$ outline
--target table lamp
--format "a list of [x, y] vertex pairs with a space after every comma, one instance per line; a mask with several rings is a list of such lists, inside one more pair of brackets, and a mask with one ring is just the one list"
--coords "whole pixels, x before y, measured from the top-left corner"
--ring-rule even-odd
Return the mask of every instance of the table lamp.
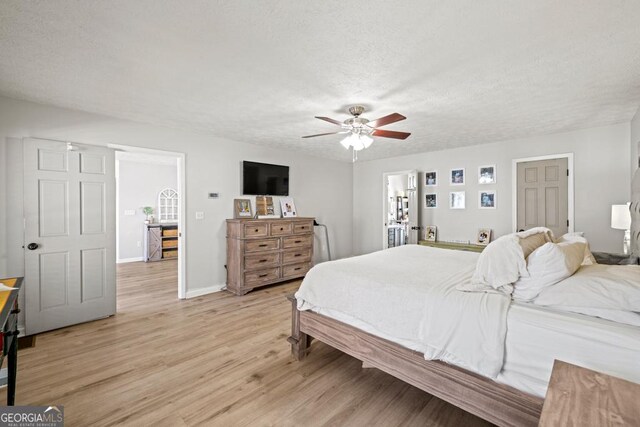
[[623, 245], [624, 254], [628, 254], [630, 245], [630, 233], [631, 217], [629, 209], [629, 204], [622, 205], [612, 205], [611, 212], [611, 228], [616, 229], [625, 230]]

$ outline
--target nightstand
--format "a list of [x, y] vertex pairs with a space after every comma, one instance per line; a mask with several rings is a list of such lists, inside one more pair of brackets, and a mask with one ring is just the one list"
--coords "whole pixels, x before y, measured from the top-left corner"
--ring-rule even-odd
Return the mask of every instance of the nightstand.
[[636, 425], [640, 419], [640, 406], [637, 401], [640, 394], [640, 385], [629, 381], [557, 360], [555, 360], [550, 382], [544, 402], [540, 420], [538, 427], [563, 426], [605, 426], [609, 425], [632, 426]]
[[604, 252], [591, 252], [599, 264], [612, 265], [630, 265], [638, 264], [638, 258], [631, 258], [631, 256], [627, 254], [612, 253]]

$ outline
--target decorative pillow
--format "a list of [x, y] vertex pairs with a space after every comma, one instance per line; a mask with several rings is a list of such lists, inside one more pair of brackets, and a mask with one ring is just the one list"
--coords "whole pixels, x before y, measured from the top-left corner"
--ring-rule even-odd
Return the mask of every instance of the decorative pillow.
[[586, 244], [582, 265], [590, 265], [597, 264], [597, 261], [591, 252], [589, 244], [587, 240], [584, 236], [584, 232], [575, 232], [571, 233], [567, 233], [560, 237], [561, 238], [556, 239], [555, 243], [568, 242], [574, 242], [576, 241], [581, 242]]
[[514, 285], [513, 297], [517, 300], [529, 301], [537, 297], [542, 290], [567, 278], [574, 274], [580, 266], [584, 258], [585, 248], [585, 242], [577, 242], [547, 243], [532, 252], [527, 260], [527, 269], [529, 277], [522, 276]]
[[524, 231], [514, 234], [519, 238], [519, 243], [522, 248], [525, 260], [532, 252], [546, 243], [553, 241], [553, 235], [550, 229], [543, 227], [537, 227]]

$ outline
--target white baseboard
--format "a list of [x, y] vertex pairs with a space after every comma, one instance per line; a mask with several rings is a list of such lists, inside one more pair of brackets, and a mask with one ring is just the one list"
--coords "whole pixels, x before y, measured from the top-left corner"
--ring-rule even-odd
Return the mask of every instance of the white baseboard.
[[144, 258], [142, 257], [133, 257], [135, 258], [130, 258], [118, 259], [116, 262], [117, 264], [124, 263], [139, 262], [144, 261]]
[[198, 297], [204, 295], [213, 293], [221, 291], [226, 288], [226, 283], [218, 284], [209, 287], [199, 288], [191, 290], [187, 290], [186, 295], [186, 299]]

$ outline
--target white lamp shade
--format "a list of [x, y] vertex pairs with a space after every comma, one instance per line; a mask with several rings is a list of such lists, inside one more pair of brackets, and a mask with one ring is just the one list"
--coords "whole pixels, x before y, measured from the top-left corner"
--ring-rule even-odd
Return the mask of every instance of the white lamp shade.
[[631, 217], [628, 203], [623, 205], [612, 205], [611, 212], [611, 228], [623, 230], [627, 230], [630, 229], [631, 221]]

